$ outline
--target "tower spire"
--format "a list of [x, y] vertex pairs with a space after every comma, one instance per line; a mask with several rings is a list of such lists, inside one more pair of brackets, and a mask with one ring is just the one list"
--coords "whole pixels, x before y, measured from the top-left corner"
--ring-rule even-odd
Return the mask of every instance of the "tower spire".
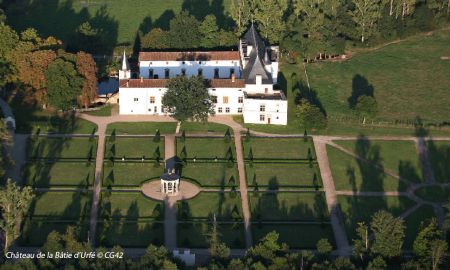
[[126, 55], [125, 48], [123, 51], [122, 66], [122, 70], [124, 71], [129, 70], [129, 63]]

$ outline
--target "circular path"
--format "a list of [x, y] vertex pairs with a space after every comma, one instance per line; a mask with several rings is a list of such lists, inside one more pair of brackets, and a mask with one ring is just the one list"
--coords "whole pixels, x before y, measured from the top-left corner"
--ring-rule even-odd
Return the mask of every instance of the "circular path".
[[[178, 195], [174, 196], [170, 196], [170, 200], [185, 200], [190, 199], [196, 196], [200, 192], [200, 188], [194, 184], [186, 181], [181, 180]], [[155, 180], [153, 181], [147, 182], [142, 185], [141, 190], [144, 195], [150, 198], [163, 201], [166, 197], [160, 190], [161, 187], [160, 180]]]

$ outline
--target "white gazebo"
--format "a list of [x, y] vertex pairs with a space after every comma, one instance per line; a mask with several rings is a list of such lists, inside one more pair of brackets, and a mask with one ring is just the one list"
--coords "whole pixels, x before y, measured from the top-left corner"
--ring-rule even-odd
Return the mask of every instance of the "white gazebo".
[[161, 177], [161, 192], [166, 195], [170, 196], [177, 195], [179, 191], [180, 181], [180, 176], [176, 173], [175, 166], [175, 161], [172, 159], [168, 159], [170, 160], [166, 160], [165, 172], [164, 173]]

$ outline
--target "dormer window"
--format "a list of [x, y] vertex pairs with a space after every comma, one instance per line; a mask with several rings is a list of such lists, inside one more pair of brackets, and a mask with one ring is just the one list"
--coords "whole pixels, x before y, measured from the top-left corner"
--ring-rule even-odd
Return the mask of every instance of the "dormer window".
[[167, 67], [165, 70], [165, 78], [168, 79], [170, 75], [170, 71]]
[[203, 76], [203, 71], [200, 67], [198, 70], [198, 76]]
[[153, 69], [149, 69], [149, 77], [151, 80], [154, 76], [154, 70]]
[[219, 70], [220, 69], [216, 68], [214, 70], [214, 78], [219, 78]]
[[185, 61], [182, 61], [182, 64], [185, 65]]
[[185, 76], [186, 74], [186, 69], [184, 68], [181, 70], [182, 76]]
[[201, 65], [202, 63], [202, 61], [197, 62]]

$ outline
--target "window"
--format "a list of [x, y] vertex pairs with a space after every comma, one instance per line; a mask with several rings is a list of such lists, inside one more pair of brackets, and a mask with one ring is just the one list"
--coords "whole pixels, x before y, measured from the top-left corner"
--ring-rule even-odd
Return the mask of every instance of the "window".
[[182, 75], [185, 76], [186, 74], [186, 70], [184, 67], [181, 71]]
[[156, 106], [154, 106], [154, 113], [157, 113], [158, 111], [158, 107]]
[[243, 103], [243, 97], [238, 97], [238, 103]]
[[155, 103], [155, 98], [156, 97], [152, 96], [150, 98], [150, 103]]
[[220, 69], [216, 68], [214, 70], [214, 78], [219, 78], [219, 70]]
[[148, 112], [151, 112], [151, 108], [150, 109], [149, 107]]
[[137, 102], [138, 100], [138, 98], [134, 98], [134, 101]]
[[260, 105], [260, 112], [265, 112], [265, 105]]
[[203, 75], [203, 71], [200, 67], [198, 70], [198, 76], [202, 76]]
[[228, 104], [228, 96], [223, 96], [223, 102], [224, 104]]
[[197, 62], [201, 65], [202, 63], [202, 61]]
[[238, 113], [242, 113], [242, 108], [238, 108]]
[[213, 103], [217, 103], [217, 96], [211, 96], [211, 102]]
[[222, 113], [222, 107], [218, 107], [218, 113]]
[[170, 74], [170, 70], [169, 69], [165, 69], [165, 78], [168, 79]]
[[149, 69], [149, 77], [151, 80], [154, 76], [154, 70], [153, 69]]
[[235, 73], [235, 72], [234, 68], [230, 68], [230, 79]]
[[225, 111], [226, 113], [230, 113], [230, 108], [228, 107], [226, 107]]
[[185, 61], [182, 61], [183, 66], [185, 63]]
[[268, 92], [268, 88], [265, 88], [265, 94], [269, 93]]
[[265, 121], [265, 115], [260, 115], [260, 121]]

